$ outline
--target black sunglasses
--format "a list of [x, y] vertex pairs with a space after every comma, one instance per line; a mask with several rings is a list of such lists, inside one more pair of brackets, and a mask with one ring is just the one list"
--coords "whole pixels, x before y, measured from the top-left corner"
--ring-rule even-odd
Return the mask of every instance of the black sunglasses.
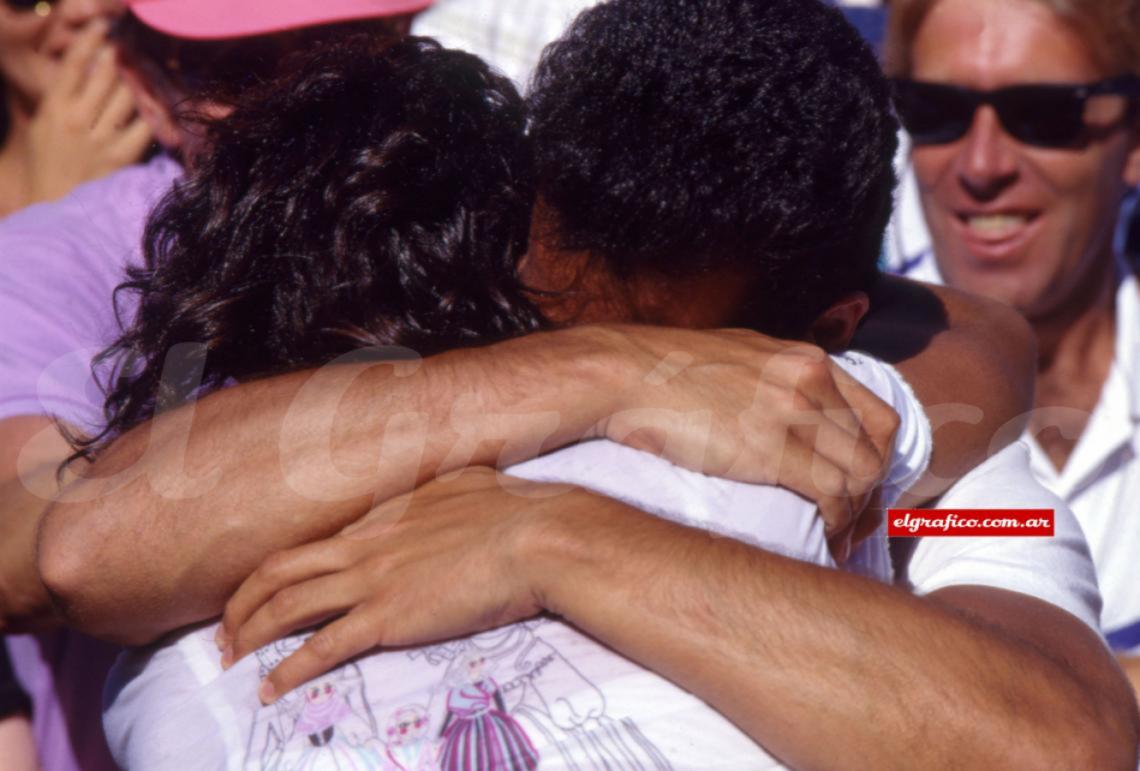
[[[895, 109], [902, 124], [916, 145], [942, 144], [957, 141], [968, 132], [978, 107], [986, 103], [993, 107], [1004, 130], [1021, 143], [1048, 148], [1062, 148], [1077, 146], [1088, 130], [1089, 100], [1095, 97], [1110, 95], [1133, 97], [1140, 95], [1140, 79], [1132, 75], [1125, 75], [1087, 84], [1025, 84], [984, 91], [946, 84], [902, 79], [892, 80]], [[1121, 114], [1115, 118], [1117, 122], [1133, 114], [1135, 103], [1130, 100]]]
[[3, 0], [6, 6], [13, 11], [22, 12], [33, 12], [42, 17], [50, 14], [54, 5], [59, 0]]

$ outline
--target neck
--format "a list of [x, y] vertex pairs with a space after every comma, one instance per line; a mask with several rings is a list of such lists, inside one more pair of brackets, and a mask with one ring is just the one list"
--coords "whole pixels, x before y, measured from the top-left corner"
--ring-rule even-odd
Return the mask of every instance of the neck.
[[1064, 469], [1099, 399], [1115, 354], [1115, 271], [1112, 259], [1104, 259], [1096, 272], [1090, 275], [1061, 312], [1030, 320], [1039, 338], [1038, 376], [1034, 409], [1029, 428], [1057, 470]]
[[8, 117], [8, 126], [7, 133], [0, 148], [0, 218], [31, 203], [30, 182], [27, 165], [29, 134], [32, 112], [24, 100], [20, 98], [9, 88], [4, 96]]
[[1115, 293], [1118, 282], [1114, 262], [1110, 255], [1099, 260], [1097, 269], [1090, 271], [1062, 309], [1030, 320], [1038, 339], [1038, 369], [1040, 378], [1047, 379], [1051, 373], [1059, 370], [1071, 371], [1074, 364], [1084, 365], [1093, 360], [1106, 357], [1110, 362], [1114, 352], [1115, 328]]

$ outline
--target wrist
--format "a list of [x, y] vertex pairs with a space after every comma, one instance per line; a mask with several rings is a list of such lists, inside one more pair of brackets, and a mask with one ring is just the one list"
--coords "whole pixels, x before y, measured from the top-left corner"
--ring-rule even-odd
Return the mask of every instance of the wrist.
[[611, 438], [609, 431], [614, 415], [638, 406], [637, 390], [646, 374], [640, 360], [639, 349], [629, 326], [596, 324], [577, 327], [566, 332], [576, 336], [576, 344], [580, 352], [574, 374], [588, 391], [587, 398], [596, 404], [594, 419], [587, 434], [587, 438]]
[[520, 493], [534, 497], [534, 503], [524, 508], [517, 518], [508, 546], [510, 563], [519, 582], [537, 606], [552, 613], [561, 615], [565, 606], [563, 596], [568, 586], [582, 583], [583, 566], [590, 554], [586, 541], [591, 530], [590, 516], [604, 500], [580, 488], [568, 486], [528, 483], [528, 489]]

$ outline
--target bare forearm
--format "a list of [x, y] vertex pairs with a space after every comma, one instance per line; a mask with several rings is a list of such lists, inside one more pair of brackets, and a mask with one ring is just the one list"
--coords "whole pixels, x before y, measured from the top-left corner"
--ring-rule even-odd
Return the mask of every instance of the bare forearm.
[[1120, 758], [1135, 758], [1134, 714], [1119, 706], [1119, 685], [1095, 636], [1065, 614], [1043, 605], [1041, 624], [1077, 624], [1073, 646], [1084, 662], [1076, 667], [1045, 645], [1030, 645], [1008, 630], [935, 600], [923, 600], [896, 589], [770, 554], [733, 541], [652, 518], [608, 501], [598, 501], [594, 510], [542, 528], [527, 563], [542, 566], [533, 581], [541, 603], [647, 668], [668, 677], [714, 706], [784, 762], [796, 768], [900, 768], [933, 767], [1024, 768], [1129, 767]]
[[612, 406], [611, 369], [600, 364], [594, 330], [560, 334], [556, 346], [543, 334], [480, 351], [454, 352], [413, 365], [351, 365], [275, 378], [215, 393], [194, 406], [192, 430], [187, 407], [167, 414], [119, 439], [94, 465], [93, 476], [68, 490], [75, 503], [56, 504], [45, 521], [41, 567], [48, 585], [60, 596], [69, 621], [83, 630], [127, 642], [142, 642], [177, 626], [217, 614], [235, 588], [270, 552], [332, 534], [364, 513], [377, 501], [390, 498], [439, 473], [473, 463], [508, 463], [579, 438]]

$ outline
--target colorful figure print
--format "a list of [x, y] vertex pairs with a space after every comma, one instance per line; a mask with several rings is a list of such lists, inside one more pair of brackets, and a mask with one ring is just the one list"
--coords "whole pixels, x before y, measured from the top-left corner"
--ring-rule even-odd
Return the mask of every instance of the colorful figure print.
[[386, 731], [386, 753], [389, 761], [396, 771], [438, 771], [439, 745], [428, 736], [430, 719], [425, 709], [417, 705], [398, 708], [390, 717]]
[[[348, 664], [282, 697], [275, 703], [258, 710], [250, 737], [244, 768], [248, 771], [377, 771], [385, 767], [384, 746], [379, 737], [376, 722], [370, 710], [361, 673], [356, 664]], [[260, 662], [259, 677], [264, 677], [281, 660], [299, 647], [304, 639], [288, 638], [269, 645], [257, 654]]]
[[465, 662], [474, 656], [481, 656], [500, 678], [496, 681], [498, 701], [529, 738], [540, 746], [543, 757], [569, 771], [668, 771], [671, 767], [667, 759], [631, 719], [610, 717], [603, 691], [577, 668], [573, 662], [539, 633], [551, 621], [539, 619], [492, 630], [461, 641], [451, 641], [416, 653], [433, 665], [450, 661], [445, 681], [453, 684], [463, 679]]
[[451, 690], [447, 703], [447, 715], [441, 735], [444, 742], [441, 766], [446, 771], [532, 771], [538, 766], [538, 754], [523, 729], [505, 710], [498, 686], [492, 677], [484, 673], [486, 659], [476, 651], [463, 659], [467, 682]]

